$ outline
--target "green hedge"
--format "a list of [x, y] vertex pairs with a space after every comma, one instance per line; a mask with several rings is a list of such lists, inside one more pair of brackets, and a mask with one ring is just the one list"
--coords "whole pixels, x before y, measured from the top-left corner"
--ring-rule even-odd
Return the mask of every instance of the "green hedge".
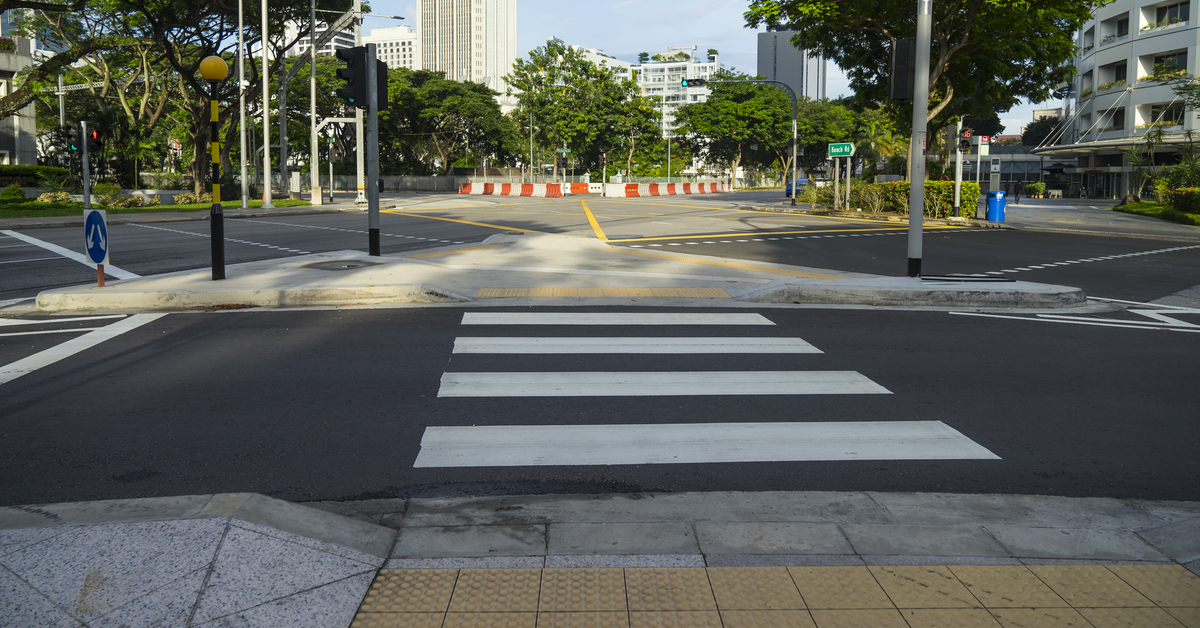
[[[910, 183], [905, 181], [864, 184], [852, 189], [852, 205], [857, 209], [873, 212], [883, 212], [907, 214], [909, 210]], [[925, 181], [925, 208], [924, 215], [931, 217], [946, 216], [952, 212], [954, 183], [949, 181]], [[981, 190], [979, 184], [963, 181], [960, 188], [962, 214], [973, 218]]]
[[1170, 195], [1170, 207], [1178, 212], [1195, 214], [1200, 212], [1200, 188], [1180, 188], [1173, 191]]
[[37, 187], [41, 185], [40, 175], [69, 175], [68, 169], [46, 166], [0, 165], [0, 187], [6, 187], [14, 183], [22, 187]]
[[1037, 182], [1035, 183], [1026, 184], [1023, 189], [1026, 196], [1040, 196], [1045, 194], [1046, 190], [1046, 184], [1041, 182]]

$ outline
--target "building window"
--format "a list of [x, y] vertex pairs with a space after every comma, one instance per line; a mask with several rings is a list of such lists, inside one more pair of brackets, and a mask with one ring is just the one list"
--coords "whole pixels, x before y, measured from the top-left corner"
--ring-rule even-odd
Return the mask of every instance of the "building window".
[[1175, 103], [1170, 105], [1166, 104], [1152, 105], [1150, 111], [1150, 122], [1167, 126], [1182, 125], [1184, 118], [1184, 108], [1182, 104]]
[[1116, 21], [1116, 37], [1122, 37], [1129, 34], [1129, 17], [1124, 17]]
[[1156, 17], [1156, 22], [1160, 25], [1168, 21], [1187, 21], [1189, 18], [1189, 9], [1190, 2], [1183, 2], [1157, 8]]
[[1114, 67], [1114, 81], [1119, 82], [1123, 82], [1127, 80], [1127, 63], [1123, 62]]
[[1187, 67], [1187, 51], [1167, 54], [1154, 57], [1154, 73], [1185, 71]]

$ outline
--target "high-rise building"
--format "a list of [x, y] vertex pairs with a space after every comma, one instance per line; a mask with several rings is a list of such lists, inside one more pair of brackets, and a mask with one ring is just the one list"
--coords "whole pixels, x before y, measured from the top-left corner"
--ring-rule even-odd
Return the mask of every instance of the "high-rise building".
[[816, 99], [826, 98], [827, 62], [823, 57], [795, 47], [789, 40], [797, 33], [791, 31], [766, 31], [758, 34], [757, 73], [768, 79], [782, 82], [795, 89], [796, 95]]
[[416, 24], [420, 39], [420, 67], [429, 70], [442, 71], [448, 79], [482, 83], [499, 92], [505, 92], [504, 76], [510, 73], [514, 61], [517, 57], [517, 0], [418, 0]]
[[[354, 29], [348, 28], [334, 34], [333, 38], [317, 50], [317, 56], [333, 56], [336, 50], [353, 48], [355, 44]], [[310, 38], [306, 36], [299, 40], [285, 52], [285, 56], [297, 56], [306, 52], [310, 43]], [[300, 30], [299, 25], [293, 22], [288, 22], [285, 26], [285, 40], [290, 41], [296, 38]], [[322, 37], [330, 26], [323, 22], [318, 22], [315, 31], [318, 39]]]
[[389, 68], [405, 68], [411, 70], [422, 69], [420, 62], [420, 40], [415, 29], [409, 26], [398, 26], [386, 28], [372, 29], [369, 34], [362, 37], [362, 44], [376, 43], [377, 47], [377, 59], [385, 62]]

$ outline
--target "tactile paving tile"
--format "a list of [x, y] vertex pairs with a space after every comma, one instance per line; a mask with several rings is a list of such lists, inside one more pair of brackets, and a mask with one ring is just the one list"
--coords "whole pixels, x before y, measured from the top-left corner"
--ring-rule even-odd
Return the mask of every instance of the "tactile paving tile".
[[1188, 628], [1200, 628], [1200, 607], [1193, 607], [1191, 608], [1166, 608], [1165, 610], [1181, 623]]
[[459, 570], [449, 569], [385, 570], [379, 572], [364, 598], [360, 611], [366, 613], [378, 612], [401, 613], [446, 612]]
[[951, 571], [986, 608], [1045, 608], [1069, 606], [1063, 599], [1024, 566], [949, 566]]
[[450, 611], [465, 613], [512, 612], [519, 611], [537, 611], [540, 585], [540, 569], [462, 569], [449, 606]]
[[442, 628], [536, 628], [537, 614], [532, 612], [520, 612], [478, 613], [465, 612], [461, 613], [451, 612], [446, 615]]
[[1183, 628], [1182, 624], [1161, 608], [1076, 608], [1095, 628]]
[[1108, 569], [1149, 599], [1160, 606], [1167, 607], [1191, 607], [1200, 606], [1200, 577], [1179, 565], [1109, 565]]
[[357, 613], [349, 628], [442, 628], [444, 613], [437, 613]]
[[992, 614], [1004, 628], [1092, 628], [1091, 624], [1072, 608], [1000, 608], [991, 610]]
[[946, 608], [969, 608], [982, 606], [979, 602], [953, 574], [948, 568], [940, 566], [888, 566], [869, 568], [897, 608], [923, 609]]
[[545, 569], [542, 573], [539, 611], [576, 611], [585, 612], [608, 611], [623, 611], [627, 609], [623, 569], [618, 568], [598, 568], [594, 569]]
[[722, 610], [763, 610], [806, 609], [805, 604], [787, 569], [783, 567], [755, 567], [749, 568], [732, 567], [728, 568], [708, 568], [708, 575], [718, 608]]
[[992, 616], [988, 611], [981, 608], [972, 609], [907, 609], [900, 611], [910, 628], [1000, 628], [1000, 624]]
[[625, 570], [626, 587], [630, 611], [653, 611], [716, 610], [717, 608], [705, 568], [631, 568]]
[[538, 628], [629, 628], [628, 612], [621, 612], [542, 612], [538, 614]]
[[649, 612], [630, 612], [630, 628], [722, 628], [721, 616], [715, 611], [653, 611]]
[[1146, 607], [1153, 606], [1152, 602], [1105, 567], [1100, 565], [1048, 566], [1028, 566], [1029, 570], [1040, 578], [1068, 603], [1075, 608], [1088, 607]]
[[811, 613], [818, 628], [909, 628], [908, 624], [898, 610], [894, 609], [889, 610], [877, 609], [870, 610], [862, 609], [854, 610], [812, 610]]
[[866, 567], [848, 566], [846, 567], [792, 567], [788, 568], [809, 609], [891, 609], [895, 607], [875, 578]]
[[720, 610], [720, 616], [723, 622], [724, 628], [816, 628], [812, 619], [807, 611], [799, 610]]

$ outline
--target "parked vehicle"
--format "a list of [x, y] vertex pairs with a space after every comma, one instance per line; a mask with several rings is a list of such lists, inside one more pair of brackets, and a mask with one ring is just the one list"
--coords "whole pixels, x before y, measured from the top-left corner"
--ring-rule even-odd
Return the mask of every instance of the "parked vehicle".
[[[806, 178], [799, 178], [794, 180], [797, 186], [797, 196], [804, 191], [810, 183], [810, 180]], [[792, 195], [793, 181], [788, 181], [785, 186], [785, 194], [790, 197]]]

